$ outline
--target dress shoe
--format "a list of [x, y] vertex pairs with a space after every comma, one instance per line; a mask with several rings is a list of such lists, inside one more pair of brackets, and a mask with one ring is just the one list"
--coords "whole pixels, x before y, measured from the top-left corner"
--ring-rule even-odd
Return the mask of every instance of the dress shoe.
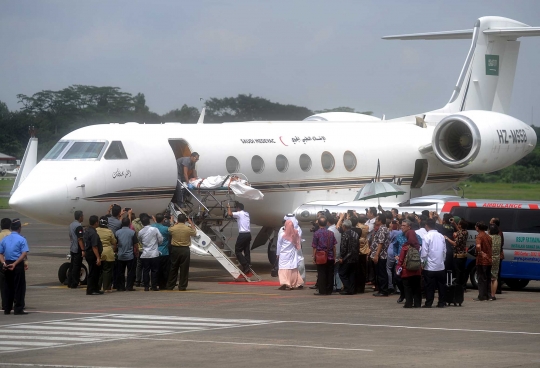
[[309, 289], [318, 289], [317, 285], [311, 285], [313, 286], [309, 286]]
[[151, 288], [152, 291], [158, 291], [160, 290], [156, 287]]
[[430, 305], [422, 305], [421, 308], [432, 308], [432, 306]]
[[374, 295], [372, 296], [379, 297], [388, 297], [388, 294], [378, 292], [371, 295]]
[[20, 311], [18, 312], [14, 312], [14, 315], [26, 315], [29, 313], [24, 311]]
[[177, 290], [182, 291], [186, 291], [186, 288], [180, 288]]
[[399, 299], [398, 297], [397, 303], [402, 303], [404, 300], [404, 298], [400, 297]]
[[404, 305], [403, 308], [414, 308], [412, 306]]
[[103, 292], [93, 292], [88, 294], [86, 295], [103, 295]]
[[4, 315], [9, 315], [11, 312], [12, 311], [8, 311], [4, 310]]
[[328, 294], [324, 294], [317, 292], [315, 293], [313, 294], [315, 295], [319, 295], [317, 296], [322, 295], [326, 295]]
[[353, 293], [344, 291], [340, 291], [339, 294], [342, 295], [353, 295]]
[[145, 287], [144, 290], [145, 291], [149, 291], [150, 290], [149, 287]]
[[393, 295], [396, 294], [395, 289], [389, 289], [388, 292], [389, 295]]
[[285, 290], [287, 286], [284, 284], [282, 285], [277, 289], [280, 290]]
[[303, 285], [299, 285], [299, 286], [294, 289], [298, 289], [296, 290], [301, 290], [305, 287]]
[[126, 291], [126, 289], [117, 289], [117, 292], [122, 292]]
[[136, 287], [141, 287], [141, 283], [139, 282], [137, 282], [133, 285]]
[[437, 308], [444, 308], [447, 306], [444, 304], [439, 304], [438, 303]]
[[473, 301], [487, 301], [487, 299], [485, 299], [473, 298]]
[[130, 289], [126, 289], [126, 291], [137, 291], [133, 288], [128, 288]]

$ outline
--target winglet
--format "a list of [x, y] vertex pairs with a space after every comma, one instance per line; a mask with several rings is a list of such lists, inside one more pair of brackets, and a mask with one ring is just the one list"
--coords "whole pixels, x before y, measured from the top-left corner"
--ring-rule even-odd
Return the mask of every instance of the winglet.
[[203, 124], [204, 122], [205, 113], [205, 109], [204, 107], [201, 111], [201, 114], [197, 122], [197, 124]]

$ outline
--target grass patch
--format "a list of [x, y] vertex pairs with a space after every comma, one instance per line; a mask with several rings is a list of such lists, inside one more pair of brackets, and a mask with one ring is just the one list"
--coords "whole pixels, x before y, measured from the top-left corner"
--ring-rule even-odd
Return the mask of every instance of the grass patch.
[[[510, 183], [487, 183], [465, 182], [458, 185], [465, 190], [465, 198], [474, 199], [491, 199], [514, 200], [540, 200], [540, 184], [534, 184], [518, 183], [514, 184]], [[453, 190], [443, 192], [443, 194], [456, 195]]]
[[15, 181], [16, 180], [0, 180], [0, 192], [10, 192], [12, 188]]
[[9, 198], [6, 198], [0, 197], [0, 209], [9, 209]]

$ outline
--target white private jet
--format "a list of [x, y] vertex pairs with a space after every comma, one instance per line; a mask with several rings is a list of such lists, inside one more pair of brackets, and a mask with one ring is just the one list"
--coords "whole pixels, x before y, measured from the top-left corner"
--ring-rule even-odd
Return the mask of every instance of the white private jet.
[[[416, 40], [473, 39], [469, 51], [450, 100], [443, 108], [425, 113], [389, 120], [353, 113], [324, 113], [311, 116], [302, 121], [266, 121], [195, 125], [176, 123], [150, 124], [127, 123], [89, 126], [74, 131], [63, 137], [23, 180], [19, 180], [9, 203], [17, 212], [46, 223], [66, 225], [71, 222], [74, 210], [84, 210], [86, 220], [92, 214], [102, 215], [113, 202], [140, 212], [157, 213], [167, 207], [173, 195], [177, 179], [176, 159], [196, 151], [201, 155], [196, 169], [200, 177], [239, 172], [246, 174], [253, 186], [265, 194], [263, 202], [243, 201], [254, 224], [262, 225], [266, 231], [280, 226], [284, 214], [293, 211], [301, 205], [350, 202], [361, 187], [372, 181], [379, 160], [381, 169], [381, 179], [397, 182], [410, 192], [393, 200], [402, 201], [414, 197], [439, 193], [471, 175], [499, 170], [513, 164], [533, 150], [537, 140], [534, 130], [526, 123], [505, 114], [509, 109], [519, 47], [518, 37], [540, 36], [540, 27], [533, 27], [504, 17], [481, 17], [470, 30], [390, 36], [383, 39]], [[344, 209], [359, 207], [357, 203], [344, 203]], [[265, 243], [257, 240], [255, 247]]]

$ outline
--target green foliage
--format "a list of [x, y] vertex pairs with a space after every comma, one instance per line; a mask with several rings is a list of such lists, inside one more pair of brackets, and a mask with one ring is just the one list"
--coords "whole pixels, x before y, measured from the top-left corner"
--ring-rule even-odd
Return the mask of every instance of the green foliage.
[[372, 115], [373, 113], [372, 111], [356, 112], [354, 108], [346, 107], [337, 107], [337, 108], [318, 110], [314, 112], [317, 114], [321, 113], [336, 112], [345, 112], [362, 114], [367, 115]]
[[[470, 199], [498, 199], [529, 200], [538, 200], [540, 191], [540, 183], [534, 184], [533, 183], [527, 184], [523, 183], [519, 184], [503, 183], [485, 183], [473, 182], [469, 180], [469, 181], [459, 184], [460, 188], [464, 188], [464, 197]], [[444, 191], [444, 194], [455, 195], [453, 190]], [[462, 192], [457, 193], [461, 196]]]
[[293, 121], [302, 120], [314, 113], [306, 108], [293, 105], [286, 105], [275, 103], [260, 97], [253, 97], [251, 94], [247, 95], [241, 94], [236, 97], [224, 98], [220, 99], [216, 98], [211, 98], [205, 102], [206, 111], [205, 122], [215, 123], [226, 122], [249, 121], [266, 121], [270, 120], [277, 121]]

